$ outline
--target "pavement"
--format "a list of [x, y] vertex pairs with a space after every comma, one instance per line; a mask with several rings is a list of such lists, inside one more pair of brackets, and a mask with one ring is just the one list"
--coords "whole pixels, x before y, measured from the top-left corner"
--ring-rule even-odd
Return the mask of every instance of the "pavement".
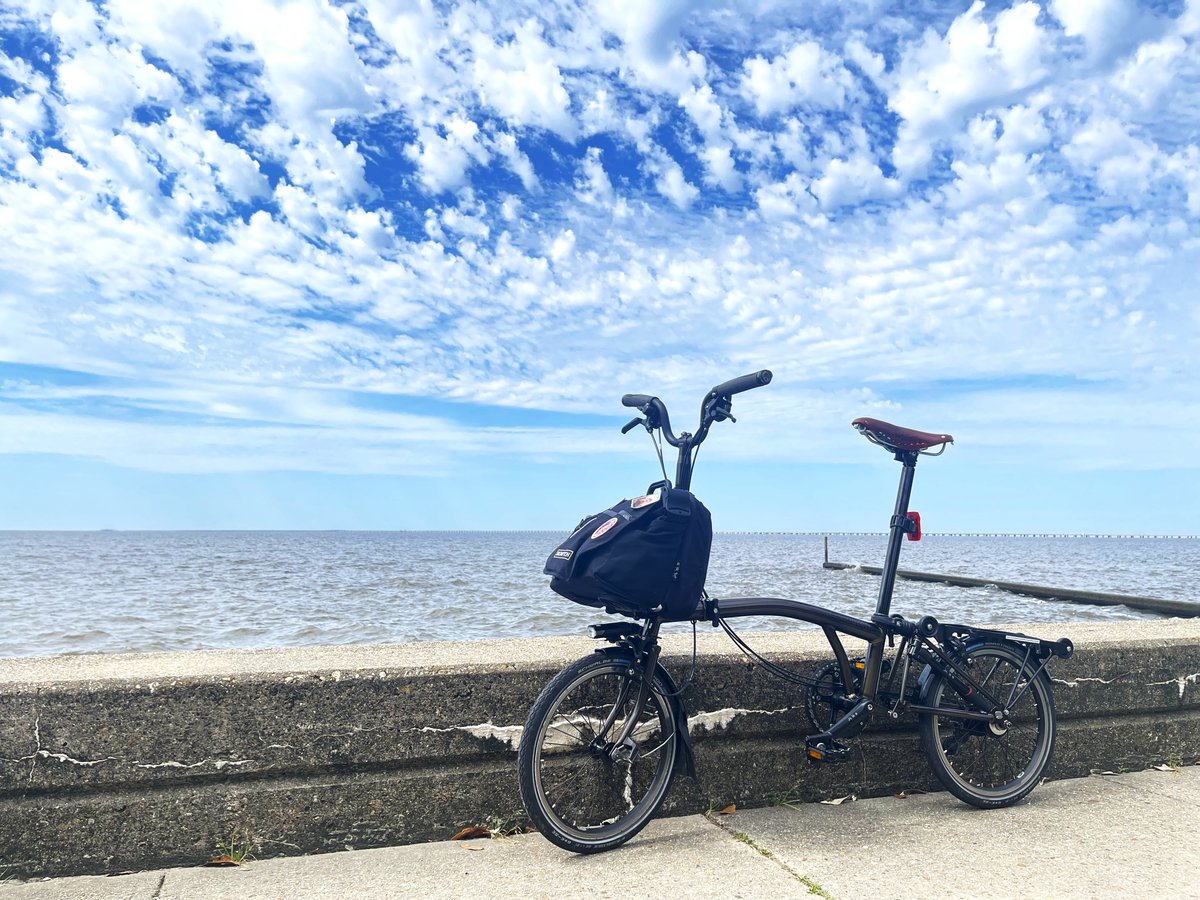
[[1200, 764], [1177, 769], [1101, 775], [1043, 784], [1017, 807], [978, 811], [942, 793], [786, 806], [656, 820], [624, 847], [604, 854], [582, 857], [559, 850], [536, 834], [253, 861], [236, 868], [180, 868], [109, 877], [80, 877], [0, 884], [0, 900], [170, 900], [174, 898], [261, 900], [316, 898], [561, 898], [721, 897], [923, 898], [1112, 897], [1200, 898]]

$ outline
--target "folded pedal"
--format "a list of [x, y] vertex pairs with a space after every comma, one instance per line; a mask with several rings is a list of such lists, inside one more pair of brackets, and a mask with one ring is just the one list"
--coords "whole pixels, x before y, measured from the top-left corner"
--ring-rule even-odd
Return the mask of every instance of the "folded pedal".
[[810, 763], [838, 763], [847, 760], [853, 752], [853, 747], [835, 740], [826, 733], [812, 736], [806, 738], [806, 754]]

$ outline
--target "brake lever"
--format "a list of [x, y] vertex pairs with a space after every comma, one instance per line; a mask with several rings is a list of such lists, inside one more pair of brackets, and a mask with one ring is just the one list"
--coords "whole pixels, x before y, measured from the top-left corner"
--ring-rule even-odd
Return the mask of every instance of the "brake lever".
[[712, 401], [709, 406], [708, 411], [708, 417], [711, 421], [718, 422], [728, 420], [736, 424], [737, 420], [732, 414], [729, 401], [726, 397], [722, 403], [720, 399]]
[[636, 417], [622, 427], [621, 432], [622, 434], [626, 434], [639, 425], [647, 425], [646, 421], [640, 417]]

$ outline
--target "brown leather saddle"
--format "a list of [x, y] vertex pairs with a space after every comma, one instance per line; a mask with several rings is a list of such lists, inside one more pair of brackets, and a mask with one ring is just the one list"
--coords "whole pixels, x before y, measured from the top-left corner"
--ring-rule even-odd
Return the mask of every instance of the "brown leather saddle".
[[[894, 453], [903, 451], [939, 455], [949, 443], [953, 443], [953, 437], [948, 434], [923, 432], [895, 425], [869, 417], [861, 417], [853, 420], [852, 425], [870, 441]], [[934, 453], [928, 453], [929, 449], [936, 446], [942, 447]]]

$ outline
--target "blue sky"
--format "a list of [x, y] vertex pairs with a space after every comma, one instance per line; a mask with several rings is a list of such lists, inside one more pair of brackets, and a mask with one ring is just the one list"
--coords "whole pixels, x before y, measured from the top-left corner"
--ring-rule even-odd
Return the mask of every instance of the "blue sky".
[[725, 530], [875, 530], [887, 524], [896, 466], [847, 427], [860, 414], [957, 436], [957, 446], [919, 469], [916, 501], [930, 530], [1200, 533], [1197, 274], [1200, 240], [1200, 1], [1049, 0], [1045, 2], [639, 3], [179, 2], [59, 0], [0, 7], [0, 528], [560, 528], [653, 480], [658, 467], [644, 433], [621, 436], [623, 392], [659, 393], [684, 425], [711, 384], [767, 366], [776, 381], [735, 402], [738, 424], [719, 427], [703, 450], [695, 486]]

